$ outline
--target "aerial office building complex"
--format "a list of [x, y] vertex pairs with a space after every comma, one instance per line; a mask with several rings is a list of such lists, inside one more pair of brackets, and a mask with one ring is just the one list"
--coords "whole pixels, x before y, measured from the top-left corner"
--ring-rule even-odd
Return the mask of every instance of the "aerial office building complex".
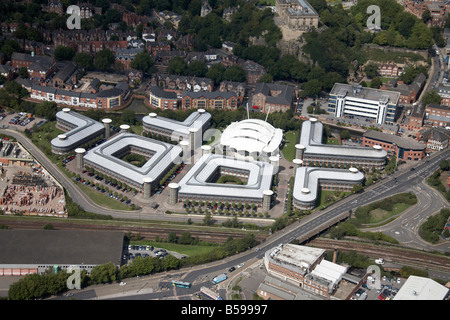
[[[236, 159], [213, 154], [206, 154], [201, 157], [181, 180], [178, 185], [177, 194], [178, 194], [177, 203], [186, 200], [219, 202], [223, 201], [238, 202], [245, 204], [255, 204], [263, 207], [264, 211], [269, 211], [272, 195], [271, 187], [274, 170], [272, 165], [266, 162], [261, 162]], [[241, 185], [220, 183], [216, 183], [218, 177], [225, 175], [234, 176], [245, 182]]]
[[321, 166], [327, 166], [354, 167], [382, 169], [386, 162], [387, 152], [377, 145], [374, 145], [373, 148], [358, 147], [352, 146], [330, 145], [322, 144], [323, 125], [314, 118], [312, 118], [308, 121], [303, 122], [301, 132], [300, 143], [295, 146], [296, 150], [296, 158], [303, 161], [303, 165], [310, 166], [318, 165]]
[[56, 154], [65, 154], [71, 152], [77, 148], [90, 143], [98, 139], [104, 135], [105, 129], [103, 124], [79, 113], [73, 111], [69, 108], [65, 108], [56, 114], [57, 124], [56, 122], [56, 127], [66, 132], [51, 140], [52, 152]]
[[364, 178], [364, 174], [360, 172], [355, 168], [345, 169], [324, 168], [304, 167], [296, 168], [295, 177], [295, 182], [293, 192], [293, 206], [298, 209], [305, 210], [312, 209], [315, 207], [318, 196], [319, 188], [323, 190], [328, 190], [351, 191], [355, 184], [362, 184]]
[[346, 117], [358, 117], [365, 118], [380, 125], [385, 124], [393, 124], [395, 121], [398, 103], [400, 96], [399, 92], [362, 87], [358, 85], [335, 83], [329, 95], [328, 107], [328, 111], [333, 113], [335, 117], [341, 118]]
[[[151, 191], [159, 181], [173, 165], [181, 162], [182, 148], [177, 146], [152, 139], [129, 133], [120, 133], [109, 140], [90, 150], [83, 156], [83, 165], [124, 183], [140, 192], [144, 192], [144, 197], [150, 197]], [[147, 161], [140, 167], [132, 164], [122, 159], [128, 154], [137, 154], [143, 156]]]
[[182, 122], [159, 116], [155, 113], [151, 113], [143, 118], [143, 132], [152, 137], [164, 137], [177, 142], [182, 140], [189, 141], [191, 135], [195, 136], [196, 143], [200, 146], [202, 142], [203, 133], [208, 129], [210, 124], [211, 114], [202, 109], [199, 109], [192, 113]]

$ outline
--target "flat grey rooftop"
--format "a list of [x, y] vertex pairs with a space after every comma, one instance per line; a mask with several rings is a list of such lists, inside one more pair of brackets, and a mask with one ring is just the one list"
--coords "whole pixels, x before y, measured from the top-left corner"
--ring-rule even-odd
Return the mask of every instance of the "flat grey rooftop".
[[[346, 169], [325, 168], [307, 167], [301, 167], [296, 169], [295, 174], [295, 180], [293, 192], [293, 198], [298, 201], [310, 203], [311, 202], [316, 201], [319, 186], [321, 181], [325, 180], [334, 181], [348, 182], [357, 184], [362, 182], [364, 178], [364, 174], [359, 171], [354, 173]], [[309, 189], [309, 193], [302, 193], [303, 188]]]
[[188, 116], [183, 122], [159, 116], [152, 117], [148, 115], [142, 118], [144, 126], [157, 127], [162, 129], [167, 130], [173, 131], [180, 135], [189, 136], [189, 128], [202, 129], [204, 125], [209, 124], [211, 118], [211, 114], [207, 112], [201, 112], [195, 111]]
[[[246, 161], [214, 154], [209, 154], [201, 157], [183, 178], [179, 183], [180, 188], [179, 193], [189, 195], [207, 195], [215, 197], [227, 197], [247, 199], [263, 199], [263, 190], [271, 190], [273, 167], [270, 163], [255, 161]], [[237, 168], [235, 169], [244, 170], [249, 172], [248, 180], [246, 185], [235, 185], [206, 182], [214, 173], [219, 167]]]
[[[111, 139], [88, 151], [84, 158], [85, 160], [95, 164], [119, 175], [132, 180], [137, 184], [143, 184], [143, 177], [149, 177], [156, 180], [160, 177], [171, 164], [180, 163], [181, 159], [182, 148], [178, 146], [130, 133], [120, 133]], [[138, 167], [131, 164], [114, 156], [114, 154], [123, 149], [123, 148], [134, 146], [139, 148], [151, 151], [155, 154], [141, 167]]]
[[111, 262], [116, 265], [120, 265], [123, 246], [124, 236], [123, 232], [91, 231], [67, 230], [26, 230], [0, 229], [0, 265], [41, 264], [46, 264], [63, 265], [72, 264], [77, 265], [82, 263], [88, 265], [96, 265]]
[[65, 122], [69, 123], [75, 127], [75, 128], [65, 133], [66, 139], [61, 141], [58, 137], [52, 139], [51, 143], [52, 147], [61, 148], [72, 148], [76, 147], [79, 142], [93, 135], [99, 134], [104, 131], [104, 125], [101, 123], [74, 111], [59, 111], [56, 115], [57, 120], [61, 120]]
[[325, 156], [329, 156], [364, 159], [371, 159], [375, 160], [380, 159], [385, 159], [387, 155], [386, 151], [382, 149], [378, 150], [371, 148], [340, 145], [330, 145], [322, 144], [322, 139], [323, 127], [322, 123], [318, 122], [305, 121], [302, 125], [300, 141], [300, 144], [306, 147], [305, 151], [305, 155], [311, 154]]
[[392, 91], [386, 90], [363, 87], [349, 84], [335, 83], [331, 91], [330, 90], [330, 95], [341, 95], [349, 97], [362, 99], [376, 101], [384, 100], [387, 98], [389, 99], [389, 103], [392, 104], [397, 105], [398, 101], [400, 97], [400, 93]]

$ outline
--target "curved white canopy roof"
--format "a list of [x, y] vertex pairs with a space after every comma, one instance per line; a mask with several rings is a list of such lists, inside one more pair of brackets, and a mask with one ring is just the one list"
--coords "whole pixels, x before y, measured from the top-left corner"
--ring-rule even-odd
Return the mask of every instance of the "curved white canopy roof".
[[262, 151], [272, 153], [278, 149], [283, 137], [283, 133], [281, 129], [277, 129], [265, 121], [257, 119], [248, 119], [239, 122], [235, 122], [228, 126], [223, 132], [221, 138], [221, 144], [228, 147], [230, 149], [234, 149], [238, 151], [246, 151], [250, 153], [255, 152], [262, 153]]

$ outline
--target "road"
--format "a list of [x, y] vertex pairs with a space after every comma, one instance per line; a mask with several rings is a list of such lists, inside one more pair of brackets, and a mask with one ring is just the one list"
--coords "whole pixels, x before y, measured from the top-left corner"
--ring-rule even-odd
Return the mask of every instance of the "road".
[[[92, 212], [107, 215], [122, 217], [124, 217], [124, 211], [107, 209], [97, 205], [90, 200], [88, 196], [81, 191], [70, 178], [65, 175], [57, 166], [57, 165], [50, 161], [44, 153], [31, 142], [28, 138], [18, 131], [9, 129], [0, 129], [0, 133], [11, 136], [21, 143], [23, 147], [27, 149], [40, 164], [67, 190], [71, 199], [87, 212]], [[127, 213], [128, 218], [132, 216], [137, 217], [137, 213]]]
[[[180, 273], [173, 276], [197, 284], [190, 289], [183, 289], [186, 294], [193, 293], [198, 290], [201, 285], [212, 286], [210, 279], [215, 275], [225, 272], [228, 268], [242, 263], [246, 266], [262, 258], [265, 251], [281, 243], [287, 243], [296, 238], [300, 238], [312, 230], [326, 224], [337, 216], [344, 214], [350, 210], [354, 210], [359, 206], [380, 200], [386, 197], [399, 193], [412, 191], [417, 193], [417, 186], [422, 185], [423, 180], [438, 168], [439, 162], [443, 159], [449, 158], [450, 154], [450, 149], [421, 161], [422, 162], [416, 166], [414, 171], [405, 170], [397, 173], [372, 187], [366, 188], [365, 192], [353, 195], [345, 200], [307, 217], [300, 222], [297, 222], [274, 234], [267, 238], [265, 242], [258, 246], [259, 251], [249, 250], [221, 261], [203, 265], [186, 272]], [[439, 209], [442, 204], [432, 205], [433, 202], [439, 203], [429, 198], [430, 202], [425, 203], [421, 195], [419, 198], [419, 206], [410, 212], [413, 212], [411, 219], [414, 221], [416, 214], [420, 214], [422, 218], [426, 218], [432, 212], [428, 211], [430, 208]], [[117, 299], [155, 299], [156, 293], [130, 295], [126, 297], [117, 297]], [[422, 241], [420, 241], [422, 248], [433, 250], [446, 250], [448, 244], [441, 248], [433, 246]], [[430, 197], [434, 194], [432, 189], [427, 191], [425, 198]], [[225, 293], [225, 289], [221, 289], [222, 297]], [[397, 182], [393, 182], [393, 177], [397, 177]], [[181, 289], [176, 289], [172, 292], [180, 292]]]
[[[423, 160], [416, 165], [414, 171], [404, 170], [370, 187], [366, 188], [362, 194], [355, 194], [321, 211], [316, 212], [303, 219], [268, 237], [264, 243], [259, 246], [259, 251], [250, 250], [224, 260], [201, 266], [186, 273], [178, 274], [186, 281], [193, 282], [207, 274], [220, 274], [230, 267], [243, 263], [247, 264], [255, 259], [261, 259], [265, 251], [281, 243], [288, 243], [295, 239], [300, 238], [311, 231], [324, 225], [339, 216], [344, 215], [362, 205], [377, 201], [389, 196], [402, 192], [415, 191], [414, 187], [421, 184], [424, 179], [437, 169], [440, 161], [450, 157], [450, 150], [447, 149]], [[75, 185], [72, 180], [63, 174], [58, 167], [54, 164], [22, 134], [12, 130], [0, 130], [0, 132], [16, 138], [60, 183], [64, 185], [72, 199], [87, 211], [108, 214], [116, 214], [113, 210], [105, 209], [92, 203]], [[129, 295], [126, 299], [151, 299], [155, 293], [147, 293], [148, 297], [141, 295], [135, 296]], [[208, 279], [203, 279], [202, 283], [211, 284]], [[137, 213], [127, 213], [127, 217]], [[426, 215], [432, 212], [422, 212]], [[124, 215], [119, 210], [118, 215]], [[440, 248], [433, 247], [433, 249], [438, 250]], [[397, 181], [392, 180], [395, 176]]]

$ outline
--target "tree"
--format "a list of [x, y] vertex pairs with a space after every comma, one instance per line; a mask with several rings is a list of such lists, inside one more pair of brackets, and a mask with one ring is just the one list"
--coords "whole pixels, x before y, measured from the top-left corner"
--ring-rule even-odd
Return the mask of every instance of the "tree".
[[242, 66], [238, 65], [232, 65], [226, 69], [223, 75], [224, 80], [234, 81], [239, 82], [245, 82], [246, 80], [246, 76], [245, 71]]
[[357, 184], [355, 184], [352, 188], [352, 193], [358, 193], [362, 191], [363, 189], [363, 187], [361, 185]]
[[379, 76], [378, 69], [378, 64], [371, 62], [364, 67], [364, 70], [368, 78], [371, 79], [376, 77]]
[[75, 62], [85, 70], [88, 71], [92, 70], [94, 65], [93, 64], [93, 60], [91, 55], [87, 53], [81, 52], [79, 53], [78, 53], [74, 56], [73, 61]]
[[108, 283], [109, 283], [116, 280], [117, 276], [117, 267], [112, 263], [106, 263], [108, 264], [98, 265], [93, 268], [91, 272], [91, 279], [95, 284]]
[[133, 61], [131, 62], [130, 66], [135, 69], [139, 70], [143, 72], [143, 74], [149, 74], [153, 72], [154, 66], [154, 61], [148, 53], [144, 51], [137, 54]]
[[191, 76], [202, 77], [203, 77], [207, 74], [208, 70], [208, 69], [205, 62], [201, 61], [194, 61], [190, 62], [187, 68], [187, 74]]
[[312, 79], [304, 83], [304, 90], [305, 94], [310, 96], [315, 97], [319, 94], [322, 89], [322, 85], [320, 81], [316, 79]]
[[54, 55], [55, 59], [58, 60], [71, 60], [74, 58], [75, 54], [75, 52], [73, 48], [71, 47], [67, 47], [60, 45], [59, 45], [55, 48]]
[[110, 70], [111, 66], [113, 63], [115, 59], [114, 55], [112, 51], [108, 49], [103, 49], [96, 53], [94, 60], [94, 67], [101, 71], [106, 71]]
[[431, 103], [440, 104], [442, 97], [434, 90], [430, 90], [425, 93], [423, 97], [423, 101], [424, 105], [431, 104]]
[[340, 134], [341, 139], [349, 139], [351, 137], [350, 134], [349, 130], [342, 130]]
[[45, 101], [36, 105], [35, 110], [36, 115], [37, 115], [46, 119], [50, 121], [54, 121], [56, 118], [57, 106], [56, 102]]
[[379, 89], [381, 87], [382, 83], [381, 79], [379, 77], [375, 77], [371, 82], [370, 87], [373, 88]]
[[212, 218], [211, 213], [208, 212], [208, 214], [207, 212], [203, 220], [203, 223], [208, 226], [213, 224], [213, 222], [214, 222]]
[[25, 79], [28, 78], [28, 71], [26, 67], [21, 67], [18, 72], [18, 74], [20, 77]]
[[225, 71], [225, 69], [224, 65], [220, 63], [215, 63], [217, 64], [213, 64], [208, 70], [205, 76], [213, 80], [215, 84], [219, 84], [223, 79], [223, 75]]
[[443, 160], [439, 163], [440, 169], [444, 171], [448, 171], [450, 168], [450, 162], [447, 160], [445, 159]]
[[168, 70], [169, 74], [184, 75], [185, 72], [187, 68], [187, 64], [184, 58], [180, 57], [174, 57], [169, 61]]
[[178, 238], [175, 232], [169, 232], [168, 237], [168, 242], [172, 243], [176, 243], [178, 242]]

